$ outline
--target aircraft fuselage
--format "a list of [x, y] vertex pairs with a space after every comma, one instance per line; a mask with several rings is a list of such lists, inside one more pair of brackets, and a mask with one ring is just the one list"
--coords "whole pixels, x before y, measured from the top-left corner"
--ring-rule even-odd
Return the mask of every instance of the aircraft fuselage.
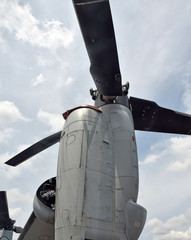
[[128, 240], [137, 240], [143, 228], [146, 217], [146, 210], [142, 207], [136, 204], [138, 192], [138, 161], [133, 121], [130, 109], [125, 106], [118, 104], [107, 104], [99, 108], [102, 112], [89, 108], [81, 108], [71, 112], [66, 121], [61, 135], [58, 164], [56, 198], [55, 227], [55, 240], [62, 240], [74, 239], [82, 240], [86, 239], [105, 240]]

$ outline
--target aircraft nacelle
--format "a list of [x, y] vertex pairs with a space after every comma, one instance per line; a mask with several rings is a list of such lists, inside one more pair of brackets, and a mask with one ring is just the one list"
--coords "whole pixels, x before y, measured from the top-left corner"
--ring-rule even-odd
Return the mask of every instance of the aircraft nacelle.
[[38, 218], [44, 222], [46, 223], [53, 224], [54, 224], [55, 218], [55, 194], [56, 182], [56, 178], [54, 177], [44, 182], [38, 189], [34, 198], [33, 205], [33, 209], [36, 216]]
[[137, 204], [138, 186], [138, 163], [133, 121], [131, 112], [128, 107], [118, 104], [107, 104], [99, 108], [89, 107], [91, 106], [78, 108], [73, 111], [68, 111], [65, 115], [67, 118], [61, 135], [58, 164], [56, 195], [55, 228], [55, 239], [74, 239], [82, 240], [86, 239], [103, 240], [137, 240], [143, 228], [146, 218], [146, 210]]

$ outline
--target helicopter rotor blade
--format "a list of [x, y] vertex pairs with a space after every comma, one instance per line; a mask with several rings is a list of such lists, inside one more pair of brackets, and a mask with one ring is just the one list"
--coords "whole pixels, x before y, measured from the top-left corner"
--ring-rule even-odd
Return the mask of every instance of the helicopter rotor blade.
[[96, 85], [97, 89], [99, 93], [108, 96], [117, 96], [122, 95], [121, 75], [119, 67], [118, 57], [115, 36], [110, 7], [109, 0], [73, 0], [73, 2], [76, 13], [81, 30], [84, 40], [89, 57], [91, 65], [90, 66], [90, 71]]
[[0, 191], [0, 229], [5, 228], [5, 229], [13, 225], [11, 220], [9, 216], [8, 204], [7, 199], [6, 192], [4, 191]]
[[177, 134], [184, 134], [191, 135], [191, 115], [186, 114], [175, 111], [169, 109], [163, 108], [159, 106], [154, 102], [142, 99], [131, 97], [130, 98], [130, 105], [132, 112], [133, 118], [134, 120], [135, 130], [149, 131], [156, 132], [170, 133]]
[[30, 158], [42, 151], [48, 148], [58, 142], [59, 142], [61, 135], [61, 131], [58, 132], [47, 137], [34, 144], [18, 154], [7, 161], [5, 162], [7, 165], [16, 166], [20, 164]]

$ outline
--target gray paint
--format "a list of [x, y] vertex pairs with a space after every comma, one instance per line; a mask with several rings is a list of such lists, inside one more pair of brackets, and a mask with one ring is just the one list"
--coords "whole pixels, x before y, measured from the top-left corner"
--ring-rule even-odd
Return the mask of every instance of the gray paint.
[[133, 122], [131, 112], [127, 107], [117, 104], [106, 104], [100, 108], [102, 113], [87, 108], [79, 109], [71, 113], [65, 123], [61, 138], [58, 163], [56, 205], [55, 230], [55, 239], [59, 240], [64, 239], [95, 239], [109, 240], [113, 239], [136, 240], [140, 234], [144, 225], [146, 217], [146, 210], [138, 205], [136, 203], [138, 191], [138, 164]]

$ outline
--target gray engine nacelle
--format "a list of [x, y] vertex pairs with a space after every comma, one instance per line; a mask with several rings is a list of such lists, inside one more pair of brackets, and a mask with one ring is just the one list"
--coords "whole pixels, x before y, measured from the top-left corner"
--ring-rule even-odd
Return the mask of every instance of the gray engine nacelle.
[[38, 218], [45, 222], [50, 224], [54, 224], [55, 218], [55, 204], [56, 186], [56, 177], [55, 177], [46, 181], [41, 185], [40, 186], [37, 191], [33, 202], [33, 209], [36, 216]]

